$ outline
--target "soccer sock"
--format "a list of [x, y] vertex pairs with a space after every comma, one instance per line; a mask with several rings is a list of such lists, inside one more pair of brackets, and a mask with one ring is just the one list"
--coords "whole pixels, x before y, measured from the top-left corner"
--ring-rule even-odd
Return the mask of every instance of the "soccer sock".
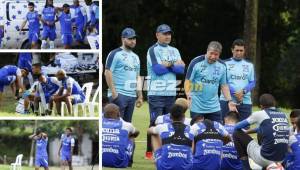
[[50, 41], [49, 44], [50, 45], [50, 49], [54, 49], [55, 48], [54, 45], [54, 41]]
[[46, 40], [42, 40], [41, 48], [44, 49], [46, 48], [47, 42]]
[[249, 163], [249, 160], [247, 159], [245, 160], [241, 160], [243, 166], [243, 170], [251, 170]]
[[150, 152], [152, 152], [152, 146], [151, 139], [151, 135], [147, 134], [147, 150], [145, 151]]

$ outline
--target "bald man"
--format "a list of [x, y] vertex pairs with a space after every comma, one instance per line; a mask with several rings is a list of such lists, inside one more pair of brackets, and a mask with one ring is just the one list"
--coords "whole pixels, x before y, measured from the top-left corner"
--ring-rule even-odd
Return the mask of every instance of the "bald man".
[[71, 77], [67, 76], [65, 71], [63, 70], [59, 70], [56, 75], [57, 79], [60, 81], [62, 86], [61, 86], [57, 95], [52, 96], [52, 97], [50, 100], [50, 104], [49, 108], [51, 109], [49, 111], [50, 113], [53, 107], [53, 102], [51, 101], [54, 101], [56, 105], [57, 113], [60, 114], [61, 108], [61, 102], [65, 102], [66, 104], [69, 115], [73, 113], [72, 109], [72, 105], [74, 104], [83, 103], [85, 99], [85, 95], [78, 82]]
[[120, 111], [118, 106], [114, 104], [107, 104], [104, 108], [104, 116], [102, 122], [102, 137], [103, 141], [102, 146], [102, 162], [104, 167], [121, 168], [131, 167], [133, 160], [133, 155], [135, 146], [134, 139], [139, 135], [139, 131], [130, 123], [125, 121], [120, 118]]

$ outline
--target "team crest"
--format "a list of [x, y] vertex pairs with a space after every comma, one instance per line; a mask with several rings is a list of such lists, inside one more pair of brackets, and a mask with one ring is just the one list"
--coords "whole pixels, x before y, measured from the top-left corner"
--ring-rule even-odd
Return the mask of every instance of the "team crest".
[[243, 69], [243, 72], [249, 72], [249, 66], [247, 65], [242, 65]]

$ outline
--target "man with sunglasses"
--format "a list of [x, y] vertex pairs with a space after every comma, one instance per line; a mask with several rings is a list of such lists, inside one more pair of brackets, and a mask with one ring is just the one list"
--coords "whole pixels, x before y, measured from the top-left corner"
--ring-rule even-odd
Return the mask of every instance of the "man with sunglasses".
[[[255, 87], [255, 72], [254, 67], [252, 63], [244, 59], [245, 49], [245, 42], [241, 39], [236, 39], [233, 43], [231, 48], [233, 56], [225, 61], [227, 73], [228, 84], [233, 101], [238, 104], [237, 109], [240, 114], [240, 120], [244, 120], [251, 115], [252, 111], [251, 90]], [[222, 92], [220, 97], [220, 101], [222, 116], [223, 121], [224, 117], [229, 110], [228, 108], [228, 104]]]
[[126, 28], [122, 31], [121, 36], [122, 46], [110, 52], [106, 60], [105, 71], [105, 76], [108, 87], [108, 96], [111, 102], [119, 106], [122, 119], [127, 122], [131, 122], [135, 104], [138, 108], [142, 105], [143, 99], [141, 88], [137, 87], [140, 85], [140, 61], [138, 55], [132, 51], [136, 45], [136, 35], [135, 31], [131, 28]]
[[[155, 125], [155, 121], [158, 116], [167, 114], [170, 112], [170, 108], [174, 105], [176, 96], [176, 75], [180, 74], [184, 74], [185, 65], [182, 59], [178, 49], [170, 45], [172, 38], [172, 31], [169, 25], [165, 24], [162, 24], [157, 27], [156, 31], [156, 35], [157, 41], [154, 45], [149, 48], [147, 54], [147, 67], [148, 75], [150, 79], [148, 83], [148, 97], [150, 117], [150, 127]], [[147, 135], [147, 150], [145, 155], [146, 159], [151, 159], [152, 157], [151, 140], [150, 135]]]

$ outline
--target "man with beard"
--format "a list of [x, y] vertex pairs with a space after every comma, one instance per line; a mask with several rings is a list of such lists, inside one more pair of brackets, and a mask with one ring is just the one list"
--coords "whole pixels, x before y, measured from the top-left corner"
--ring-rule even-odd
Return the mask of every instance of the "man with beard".
[[[136, 44], [136, 35], [135, 31], [131, 28], [125, 28], [122, 32], [121, 36], [122, 46], [110, 52], [108, 56], [106, 61], [105, 72], [106, 81], [109, 88], [108, 91], [108, 97], [110, 98], [110, 102], [114, 103], [119, 106], [120, 110], [121, 116], [126, 122], [131, 122], [135, 104], [136, 102], [136, 106], [139, 107], [142, 105], [143, 99], [141, 88], [139, 88], [140, 82], [140, 77], [139, 79], [140, 71], [140, 61], [138, 56], [132, 51]], [[137, 101], [135, 100], [138, 96]]]

